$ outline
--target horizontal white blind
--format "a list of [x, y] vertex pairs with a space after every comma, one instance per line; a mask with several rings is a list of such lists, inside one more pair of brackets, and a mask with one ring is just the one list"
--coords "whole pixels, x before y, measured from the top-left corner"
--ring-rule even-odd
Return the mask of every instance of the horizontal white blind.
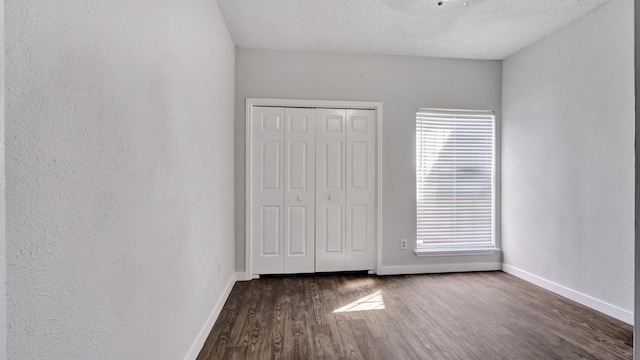
[[494, 131], [495, 117], [493, 113], [461, 111], [439, 111], [419, 109], [416, 116], [417, 152], [417, 248], [453, 248], [457, 249], [494, 247]]

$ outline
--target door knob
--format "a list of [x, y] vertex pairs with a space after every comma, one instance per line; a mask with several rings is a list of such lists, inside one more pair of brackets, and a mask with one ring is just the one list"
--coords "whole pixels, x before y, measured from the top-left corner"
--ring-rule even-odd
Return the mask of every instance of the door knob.
[[303, 197], [302, 196], [298, 196], [297, 199], [297, 201], [302, 201]]
[[331, 193], [328, 198], [329, 200], [333, 200], [333, 196]]

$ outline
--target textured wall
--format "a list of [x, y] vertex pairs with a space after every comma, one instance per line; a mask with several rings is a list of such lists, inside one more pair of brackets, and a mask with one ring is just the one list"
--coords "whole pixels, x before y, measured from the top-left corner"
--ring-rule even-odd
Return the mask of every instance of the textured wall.
[[[5, 144], [4, 123], [5, 101], [5, 75], [4, 71], [5, 67], [5, 57], [0, 55], [0, 84], [4, 84], [0, 88], [0, 359], [6, 359], [7, 331], [7, 303], [6, 280], [6, 247], [5, 224], [6, 220], [5, 201], [5, 178], [4, 163]], [[0, 49], [4, 54], [4, 38], [5, 40], [4, 26], [0, 26]], [[0, 2], [0, 19], [4, 19], [4, 2]]]
[[503, 64], [503, 224], [502, 237], [505, 263], [571, 289], [629, 311], [633, 311], [634, 195], [634, 127], [633, 2], [628, 0], [612, 0], [602, 7], [559, 31], [506, 59]]
[[[635, 157], [636, 172], [635, 175], [635, 186], [636, 190], [635, 199], [635, 289], [634, 349], [634, 359], [640, 359], [640, 263], [640, 170], [640, 142], [636, 140]], [[634, 31], [635, 53], [635, 108], [636, 112], [635, 127], [635, 138], [640, 140], [640, 43], [640, 6], [634, 5], [634, 21], [635, 27]]]
[[[8, 357], [12, 359], [183, 359], [233, 273], [233, 147], [234, 47], [215, 1], [207, 0], [91, 0], [44, 1], [38, 0], [7, 0], [6, 7], [7, 88], [6, 141], [8, 304]], [[218, 259], [223, 261], [222, 276], [217, 275]]]
[[[421, 265], [452, 262], [448, 257], [417, 258], [412, 251], [399, 249], [401, 238], [416, 240], [415, 138], [415, 115], [417, 107], [459, 108], [500, 110], [501, 63], [497, 61], [458, 60], [412, 57], [359, 55], [238, 49], [236, 55], [236, 184], [244, 185], [245, 139], [245, 99], [252, 97], [333, 100], [383, 101], [383, 234], [382, 261], [384, 266]], [[239, 271], [244, 269], [245, 198], [243, 186], [236, 186], [236, 264]], [[501, 261], [498, 255], [490, 257], [465, 257], [460, 261], [472, 262]]]

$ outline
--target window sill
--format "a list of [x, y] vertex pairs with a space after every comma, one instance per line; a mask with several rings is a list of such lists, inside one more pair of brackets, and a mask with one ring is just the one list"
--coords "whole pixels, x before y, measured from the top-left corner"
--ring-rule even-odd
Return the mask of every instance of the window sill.
[[451, 256], [461, 256], [484, 255], [492, 255], [501, 251], [499, 248], [487, 248], [485, 249], [418, 249], [414, 251], [415, 255], [418, 257], [428, 257]]

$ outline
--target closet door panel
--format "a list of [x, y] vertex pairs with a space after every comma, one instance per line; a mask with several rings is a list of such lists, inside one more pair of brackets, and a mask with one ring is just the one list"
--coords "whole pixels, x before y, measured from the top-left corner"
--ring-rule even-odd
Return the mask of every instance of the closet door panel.
[[260, 217], [259, 221], [261, 226], [259, 235], [260, 239], [260, 256], [280, 256], [280, 228], [279, 224], [281, 221], [280, 216], [282, 211], [280, 206], [267, 206], [260, 206]]
[[328, 204], [324, 206], [324, 217], [323, 221], [324, 227], [324, 232], [326, 241], [323, 250], [325, 254], [343, 254], [343, 249], [344, 237], [342, 231], [344, 229], [343, 214], [343, 208], [342, 204], [333, 206]]
[[285, 213], [283, 204], [284, 190], [284, 108], [254, 107], [252, 117], [251, 130], [251, 165], [252, 173], [257, 175], [251, 182], [251, 236], [253, 267], [253, 273], [258, 274], [281, 273], [283, 269], [283, 218]]
[[345, 159], [346, 151], [345, 147], [346, 129], [346, 110], [330, 109], [316, 109], [316, 262], [316, 272], [335, 271], [342, 271], [346, 270], [345, 259], [345, 237], [346, 233], [345, 220], [345, 199], [346, 163]]
[[315, 135], [315, 109], [293, 108], [286, 108], [285, 113], [285, 181], [284, 203], [286, 207], [284, 221], [284, 273], [309, 273], [315, 271]]
[[375, 110], [363, 110], [253, 107], [250, 128], [250, 168], [253, 177], [249, 186], [251, 259], [253, 274], [301, 273], [374, 269], [375, 262], [376, 164], [376, 133]]
[[375, 110], [347, 110], [346, 119], [346, 206], [347, 210], [346, 223], [346, 270], [371, 270], [375, 266], [375, 193], [376, 189], [375, 178], [376, 165], [375, 152], [376, 135], [375, 126]]

